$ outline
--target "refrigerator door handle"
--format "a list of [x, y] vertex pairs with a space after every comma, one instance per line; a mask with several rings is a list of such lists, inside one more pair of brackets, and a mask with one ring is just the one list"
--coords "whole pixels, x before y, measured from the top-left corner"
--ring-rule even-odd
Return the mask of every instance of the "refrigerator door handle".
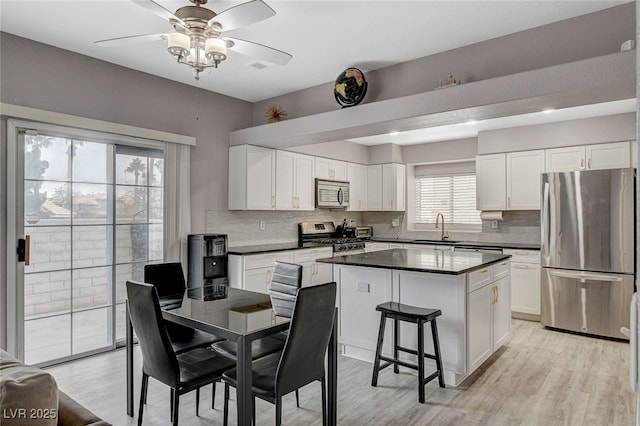
[[630, 364], [629, 375], [631, 390], [637, 393], [639, 389], [638, 376], [638, 316], [637, 293], [634, 294], [631, 300], [630, 313], [630, 329], [621, 328], [621, 332], [630, 338]]
[[549, 273], [550, 275], [562, 278], [579, 279], [613, 282], [623, 282], [623, 277], [617, 275], [603, 274], [579, 271], [572, 271], [550, 270]]
[[542, 232], [541, 245], [542, 243], [541, 251], [542, 259], [548, 258], [549, 252], [550, 228], [549, 219], [549, 192], [550, 190], [548, 182], [545, 181], [542, 196], [542, 208], [541, 221], [542, 219], [541, 228]]

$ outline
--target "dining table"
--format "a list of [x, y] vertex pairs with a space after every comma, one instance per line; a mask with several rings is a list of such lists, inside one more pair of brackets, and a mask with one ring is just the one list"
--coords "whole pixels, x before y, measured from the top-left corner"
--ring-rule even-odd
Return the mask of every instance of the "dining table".
[[[252, 391], [252, 341], [288, 329], [289, 319], [275, 316], [271, 308], [270, 295], [227, 286], [215, 285], [204, 285], [200, 287], [186, 288], [185, 293], [161, 297], [160, 302], [163, 320], [211, 333], [236, 343], [237, 388], [236, 392], [238, 425], [250, 425], [252, 421], [253, 405], [254, 401]], [[327, 424], [333, 426], [337, 424], [337, 307], [334, 313], [333, 327], [327, 350]], [[135, 342], [127, 304], [126, 349], [126, 382], [127, 414], [133, 418], [134, 406], [134, 360], [133, 349]]]

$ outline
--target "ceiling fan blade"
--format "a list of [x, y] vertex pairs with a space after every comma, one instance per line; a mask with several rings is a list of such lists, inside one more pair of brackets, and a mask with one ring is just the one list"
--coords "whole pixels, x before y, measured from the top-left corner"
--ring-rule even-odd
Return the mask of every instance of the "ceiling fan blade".
[[225, 41], [230, 41], [233, 45], [229, 47], [229, 49], [246, 56], [252, 57], [260, 60], [266, 62], [279, 65], [286, 65], [292, 57], [292, 55], [282, 51], [256, 43], [235, 38], [225, 37]]
[[160, 34], [149, 34], [141, 35], [127, 36], [109, 39], [102, 40], [94, 42], [97, 45], [104, 47], [114, 47], [132, 43], [145, 42], [162, 40], [166, 39], [166, 33]]
[[241, 27], [247, 26], [273, 16], [277, 13], [274, 10], [261, 0], [253, 0], [227, 9], [220, 13], [209, 21], [210, 26], [217, 22], [221, 27], [222, 31], [227, 31]]
[[133, 2], [157, 15], [170, 22], [177, 22], [182, 26], [186, 26], [183, 20], [174, 15], [175, 14], [152, 0], [132, 0]]

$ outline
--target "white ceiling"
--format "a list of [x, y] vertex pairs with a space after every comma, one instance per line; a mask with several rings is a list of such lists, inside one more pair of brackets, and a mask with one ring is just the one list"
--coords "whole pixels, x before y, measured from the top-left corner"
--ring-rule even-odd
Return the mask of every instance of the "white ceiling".
[[[255, 102], [332, 81], [347, 67], [356, 66], [367, 71], [418, 58], [511, 33], [611, 7], [624, 2], [600, 1], [428, 1], [326, 0], [322, 1], [300, 0], [295, 1], [265, 0], [278, 14], [266, 20], [225, 34], [267, 45], [292, 54], [293, 58], [287, 65], [258, 69], [248, 65], [256, 60], [232, 52], [219, 69], [205, 72], [198, 83], [201, 88], [248, 101]], [[129, 48], [106, 48], [95, 45], [94, 41], [130, 35], [168, 32], [172, 29], [169, 23], [129, 0], [0, 0], [0, 27], [2, 31], [187, 84], [197, 85], [188, 67], [178, 64], [167, 52], [163, 41], [132, 44]], [[243, 1], [211, 0], [206, 6], [218, 13]], [[187, 0], [155, 0], [171, 11], [190, 4]]]

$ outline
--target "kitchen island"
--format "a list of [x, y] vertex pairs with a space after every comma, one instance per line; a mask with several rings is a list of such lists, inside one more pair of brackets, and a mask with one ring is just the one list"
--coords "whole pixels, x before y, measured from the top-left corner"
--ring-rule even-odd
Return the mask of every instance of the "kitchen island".
[[[316, 262], [333, 264], [333, 279], [338, 283], [339, 339], [344, 355], [372, 362], [374, 357], [380, 314], [374, 309], [379, 303], [394, 301], [415, 306], [440, 309], [443, 315], [437, 319], [446, 385], [457, 385], [473, 372], [509, 339], [511, 318], [510, 307], [510, 255], [474, 252], [460, 252], [425, 249], [392, 249], [380, 251], [320, 259]], [[414, 349], [417, 347], [416, 325], [400, 323], [400, 345]], [[391, 357], [392, 327], [388, 325], [382, 351]], [[433, 352], [430, 331], [426, 330], [425, 346], [426, 352]], [[401, 357], [415, 363], [415, 356], [402, 353]], [[426, 365], [435, 367], [432, 360], [425, 360]]]

